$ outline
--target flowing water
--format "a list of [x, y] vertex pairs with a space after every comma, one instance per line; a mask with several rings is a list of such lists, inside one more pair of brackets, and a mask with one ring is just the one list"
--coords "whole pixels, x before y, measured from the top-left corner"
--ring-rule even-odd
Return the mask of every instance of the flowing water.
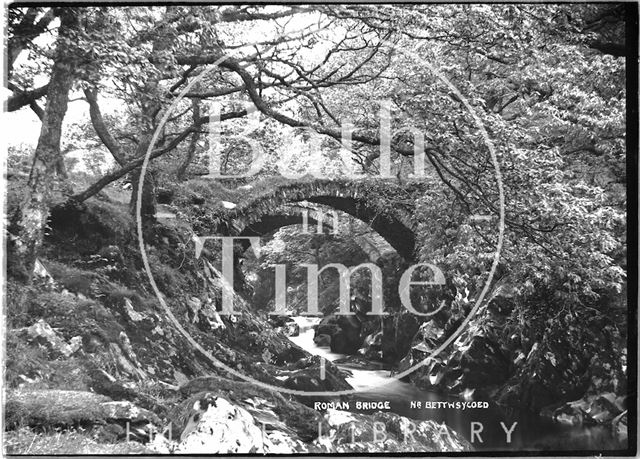
[[[558, 450], [591, 451], [595, 452], [627, 448], [615, 440], [608, 427], [602, 426], [569, 426], [558, 424], [529, 412], [510, 412], [498, 406], [490, 400], [451, 397], [434, 391], [420, 389], [412, 384], [404, 382], [390, 376], [390, 371], [382, 369], [364, 369], [353, 365], [338, 363], [338, 367], [350, 372], [352, 376], [346, 379], [359, 393], [349, 398], [350, 411], [371, 412], [376, 410], [357, 410], [354, 403], [358, 401], [388, 401], [392, 412], [417, 420], [431, 420], [444, 423], [473, 443], [475, 450], [496, 451], [547, 451]], [[300, 328], [300, 336], [289, 338], [304, 349], [333, 362], [347, 356], [340, 354], [332, 353], [329, 348], [319, 347], [313, 342], [314, 332], [313, 327], [319, 322], [319, 318], [294, 317]], [[457, 407], [436, 408], [426, 407], [428, 402], [445, 402], [460, 403]], [[487, 402], [488, 407], [461, 409], [460, 404], [473, 401], [478, 402]], [[511, 443], [507, 443], [507, 433], [513, 427]], [[422, 408], [415, 408], [415, 402], [422, 402]], [[471, 428], [480, 434], [472, 437]]]

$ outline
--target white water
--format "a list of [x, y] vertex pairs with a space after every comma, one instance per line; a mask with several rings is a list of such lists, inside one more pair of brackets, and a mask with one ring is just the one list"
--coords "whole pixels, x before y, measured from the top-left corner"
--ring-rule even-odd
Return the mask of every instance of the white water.
[[[419, 420], [429, 419], [439, 422], [444, 422], [469, 440], [470, 422], [482, 421], [484, 428], [484, 444], [473, 444], [476, 449], [515, 451], [522, 450], [604, 450], [620, 448], [612, 438], [608, 428], [600, 426], [589, 427], [577, 426], [561, 426], [542, 419], [530, 413], [513, 413], [509, 415], [496, 407], [488, 410], [476, 411], [416, 410], [409, 409], [409, 401], [415, 400], [430, 401], [453, 400], [457, 399], [433, 391], [420, 389], [412, 384], [403, 382], [391, 377], [388, 370], [365, 370], [337, 364], [342, 369], [352, 374], [346, 380], [358, 393], [355, 399], [374, 401], [390, 400], [393, 412]], [[288, 338], [293, 342], [312, 354], [320, 356], [332, 362], [347, 355], [334, 353], [327, 347], [319, 347], [314, 342], [314, 328], [322, 319], [314, 317], [292, 317], [300, 328], [300, 336]], [[519, 425], [513, 435], [513, 442], [505, 445], [504, 432], [498, 423], [502, 421], [509, 427], [516, 420]]]
[[[322, 319], [318, 317], [293, 317], [293, 320], [297, 323], [300, 328], [300, 335], [288, 338], [309, 353], [317, 355], [331, 362], [348, 356], [333, 352], [327, 347], [321, 347], [317, 345], [313, 341], [314, 332], [313, 327], [319, 324]], [[350, 367], [345, 369], [353, 375], [346, 379], [351, 386], [359, 391], [365, 391], [374, 390], [383, 385], [386, 392], [395, 388], [389, 386], [397, 384], [398, 388], [407, 384], [389, 377], [389, 370], [362, 370]]]
[[333, 362], [335, 360], [344, 357], [344, 355], [331, 352], [328, 347], [319, 347], [313, 342], [314, 334], [314, 328], [321, 320], [321, 318], [313, 317], [296, 316], [291, 318], [299, 325], [300, 332], [298, 336], [294, 337], [289, 337], [290, 340], [311, 354], [318, 355], [329, 361]]

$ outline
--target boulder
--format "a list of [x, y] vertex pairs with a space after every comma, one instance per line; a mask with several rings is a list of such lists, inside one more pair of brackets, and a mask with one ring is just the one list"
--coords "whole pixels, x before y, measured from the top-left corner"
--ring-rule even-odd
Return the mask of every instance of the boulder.
[[173, 452], [180, 454], [246, 454], [265, 453], [265, 448], [262, 431], [257, 425], [250, 413], [241, 407], [233, 404], [223, 398], [211, 396], [195, 402], [194, 409], [198, 412], [191, 416], [187, 425], [180, 438], [180, 442]]
[[315, 332], [314, 337], [321, 335], [326, 335], [331, 337], [340, 332], [340, 328], [337, 324], [333, 323], [321, 323], [315, 328]]
[[383, 318], [383, 326], [382, 335], [380, 338], [380, 347], [383, 361], [390, 364], [395, 364], [405, 356], [410, 349], [414, 338], [420, 327], [421, 319], [412, 314], [400, 313], [395, 314]]
[[[504, 351], [496, 341], [480, 334], [475, 334], [475, 328], [472, 333], [465, 331], [456, 341], [450, 352], [442, 354], [425, 365], [411, 375], [411, 380], [420, 387], [437, 387], [448, 392], [460, 394], [470, 389], [487, 389], [506, 382], [511, 373], [511, 363]], [[445, 330], [438, 327], [431, 320], [421, 326], [413, 341], [411, 349], [407, 356], [401, 362], [400, 369], [403, 370], [425, 359], [442, 341], [447, 336]], [[539, 387], [531, 384], [527, 393], [536, 399], [537, 406], [541, 407], [554, 401], [547, 397], [545, 392], [538, 392]], [[521, 388], [514, 388], [513, 394], [517, 397]], [[501, 394], [502, 401], [506, 401], [505, 394]]]
[[304, 441], [311, 441], [317, 437], [318, 424], [323, 419], [318, 412], [294, 400], [290, 400], [279, 393], [255, 385], [247, 382], [235, 381], [215, 376], [209, 376], [194, 379], [180, 388], [180, 394], [191, 397], [174, 409], [169, 415], [175, 428], [174, 433], [177, 438], [186, 424], [187, 414], [193, 408], [193, 404], [205, 394], [223, 397], [229, 401], [236, 404], [253, 413], [258, 411], [272, 413], [271, 422], [277, 422], [296, 433], [299, 438]]
[[354, 316], [330, 315], [323, 318], [316, 328], [314, 338], [324, 334], [331, 338], [330, 347], [332, 352], [346, 354], [356, 354], [363, 341], [361, 334], [362, 325], [359, 319]]
[[622, 443], [628, 442], [627, 412], [626, 410], [620, 414], [613, 419], [611, 425], [612, 430], [614, 435], [616, 439]]
[[293, 321], [289, 322], [288, 322], [286, 326], [283, 330], [286, 336], [293, 337], [299, 336], [300, 332], [300, 328], [298, 324]]
[[466, 388], [474, 388], [490, 386], [504, 382], [507, 378], [509, 374], [509, 362], [507, 358], [503, 353], [498, 343], [490, 339], [483, 336], [474, 336], [470, 342], [468, 348], [460, 351], [458, 361], [460, 367], [464, 369], [464, 380], [460, 383]]
[[299, 326], [291, 317], [287, 316], [270, 316], [268, 323], [277, 330], [282, 332], [286, 336], [299, 336], [300, 330]]
[[277, 365], [283, 365], [297, 361], [308, 356], [307, 352], [295, 344], [291, 343], [291, 345], [285, 348], [274, 356], [274, 363]]
[[320, 378], [320, 369], [311, 369], [299, 370], [285, 380], [284, 387], [290, 389], [307, 392], [329, 392], [352, 389], [352, 387], [343, 379], [329, 372], [325, 372], [324, 379]]
[[[240, 397], [230, 392], [231, 397], [221, 397], [210, 392], [201, 392], [191, 397], [180, 405], [175, 414], [180, 414], [182, 425], [180, 431], [171, 438], [162, 437], [154, 439], [152, 447], [160, 453], [237, 453], [282, 453], [305, 452], [306, 448], [304, 441], [310, 441], [317, 436], [317, 424], [323, 420], [318, 413], [295, 402], [290, 403], [289, 412], [283, 411], [285, 400], [262, 398], [268, 392], [257, 390], [255, 397]], [[314, 419], [312, 433], [299, 428], [305, 423], [299, 419], [295, 420], [291, 412], [301, 412], [300, 407]], [[178, 421], [172, 417], [172, 422]]]
[[30, 343], [42, 346], [46, 349], [51, 358], [56, 358], [63, 357], [68, 358], [82, 347], [82, 340], [81, 336], [73, 337], [68, 344], [45, 320], [40, 320], [28, 327], [15, 330], [14, 332], [21, 336], [24, 336]]
[[364, 356], [365, 359], [381, 361], [383, 358], [382, 343], [382, 339], [383, 335], [382, 331], [378, 331], [369, 335], [365, 337], [363, 345], [359, 351], [360, 354]]
[[329, 347], [331, 343], [331, 336], [329, 335], [324, 334], [320, 334], [315, 336], [313, 341], [317, 346], [322, 347]]
[[284, 454], [307, 453], [436, 452], [456, 452], [471, 451], [471, 445], [447, 426], [433, 421], [416, 421], [391, 413], [378, 412], [371, 415], [358, 414], [333, 410], [328, 410], [317, 432], [315, 442], [305, 442], [292, 429], [278, 425], [278, 417], [273, 409], [258, 402], [241, 405], [226, 398], [207, 393], [202, 393], [189, 400], [190, 408], [189, 419], [182, 434], [174, 441], [158, 436], [148, 445], [160, 453], [201, 454]]
[[[289, 367], [293, 370], [283, 384], [286, 388], [295, 390], [319, 392], [324, 391], [331, 392], [352, 389], [351, 385], [346, 381], [347, 374], [331, 362], [327, 361], [323, 362], [321, 357], [317, 356], [313, 356], [302, 360]], [[324, 365], [324, 379], [321, 378], [321, 366]]]
[[589, 395], [575, 401], [564, 403], [560, 405], [554, 405], [546, 407], [541, 410], [541, 415], [561, 423], [571, 425], [594, 424], [612, 424], [614, 420], [620, 415], [624, 408], [621, 398], [612, 393], [607, 393], [598, 395]]
[[385, 366], [382, 362], [376, 361], [371, 361], [358, 355], [351, 355], [341, 358], [337, 359], [332, 362], [335, 365], [339, 365], [340, 369], [343, 373], [346, 371], [345, 368], [360, 370], [380, 370], [385, 368]]

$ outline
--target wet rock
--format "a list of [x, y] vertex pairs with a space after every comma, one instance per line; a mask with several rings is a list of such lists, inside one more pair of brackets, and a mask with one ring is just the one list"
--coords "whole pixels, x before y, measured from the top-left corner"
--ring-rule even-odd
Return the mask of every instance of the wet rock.
[[316, 336], [315, 336], [313, 340], [316, 345], [320, 347], [329, 347], [331, 343], [331, 336], [326, 334], [321, 334]]
[[293, 337], [299, 336], [300, 332], [300, 328], [298, 324], [292, 321], [290, 323], [289, 321], [283, 331], [284, 332], [286, 336]]
[[361, 335], [362, 323], [354, 316], [329, 315], [322, 319], [315, 330], [314, 338], [320, 335], [327, 335], [331, 337], [330, 347], [333, 352], [347, 354], [356, 354], [363, 341]]
[[591, 419], [597, 423], [602, 424], [609, 424], [621, 412], [620, 408], [616, 405], [616, 394], [608, 393], [595, 397], [594, 401], [590, 405], [587, 410], [587, 412]]
[[458, 361], [460, 367], [464, 369], [464, 380], [460, 383], [466, 388], [471, 388], [484, 387], [504, 382], [507, 378], [509, 374], [509, 362], [499, 346], [499, 344], [483, 336], [475, 336], [471, 341], [467, 349], [460, 351]]
[[541, 415], [549, 418], [559, 423], [569, 425], [582, 425], [585, 417], [584, 413], [578, 406], [574, 406], [567, 404], [555, 409], [549, 410], [544, 409], [541, 411]]
[[419, 329], [421, 321], [419, 318], [411, 314], [396, 314], [383, 318], [383, 326], [382, 335], [380, 338], [380, 347], [383, 361], [387, 363], [395, 363], [404, 357], [411, 347], [414, 338]]
[[359, 356], [348, 356], [343, 358], [337, 359], [332, 362], [335, 365], [339, 365], [342, 367], [365, 370], [379, 370], [385, 367], [383, 363], [378, 361], [371, 361]]
[[[297, 370], [310, 369], [314, 369], [319, 371], [320, 365], [324, 365], [326, 371], [335, 375], [338, 377], [343, 378], [350, 377], [351, 373], [347, 372], [330, 361], [329, 361], [318, 355], [311, 355], [286, 366], [289, 375], [293, 374]], [[357, 355], [353, 357], [357, 360]]]
[[[320, 392], [321, 391], [332, 391], [348, 390], [352, 389], [345, 379], [348, 375], [331, 362], [324, 360], [318, 356], [313, 356], [294, 363], [291, 367], [294, 371], [291, 372], [289, 377], [284, 381], [284, 387], [295, 390]], [[321, 371], [321, 367], [324, 367], [324, 371]], [[324, 379], [320, 377], [324, 373]]]
[[362, 347], [359, 351], [360, 354], [364, 356], [365, 359], [382, 361], [383, 357], [382, 344], [382, 339], [383, 335], [382, 331], [379, 331], [366, 336]]
[[[411, 376], [411, 380], [421, 387], [437, 387], [452, 393], [460, 394], [467, 390], [474, 389], [482, 389], [494, 387], [507, 381], [511, 373], [510, 361], [502, 348], [496, 341], [477, 332], [475, 323], [457, 339], [449, 354], [443, 354], [434, 359]], [[432, 321], [422, 325], [417, 333], [408, 356], [403, 359], [400, 366], [401, 371], [425, 359], [440, 343], [446, 335], [445, 329], [439, 328]], [[543, 389], [532, 384], [528, 393], [530, 397], [536, 398], [536, 403], [543, 403], [539, 407], [552, 403], [554, 398], [547, 397], [544, 391], [540, 392], [539, 389]], [[522, 393], [520, 388], [514, 388], [513, 394], [516, 399]]]
[[618, 441], [623, 442], [628, 442], [627, 411], [626, 410], [620, 414], [613, 419], [611, 425], [612, 430], [614, 435]]
[[298, 346], [292, 343], [292, 345], [285, 347], [282, 351], [275, 355], [274, 362], [277, 365], [284, 365], [288, 363], [295, 362], [307, 356], [307, 352]]
[[299, 326], [291, 317], [285, 316], [270, 316], [269, 320], [269, 324], [277, 330], [282, 332], [286, 336], [292, 337], [299, 336], [300, 330]]
[[301, 370], [295, 373], [284, 382], [284, 387], [290, 389], [307, 392], [330, 392], [342, 390], [349, 390], [353, 388], [343, 380], [330, 373], [326, 373], [324, 379], [320, 378], [320, 369], [309, 369], [307, 370]]
[[354, 340], [353, 337], [342, 331], [341, 331], [331, 337], [330, 348], [332, 352], [336, 353], [345, 354], [356, 354], [361, 344], [360, 339]]
[[546, 407], [541, 410], [541, 415], [561, 423], [571, 425], [594, 424], [612, 424], [614, 419], [622, 413], [622, 400], [611, 393], [606, 393], [599, 395], [591, 395], [575, 401], [553, 406]]
[[340, 328], [337, 324], [333, 323], [321, 323], [316, 327], [315, 331], [314, 338], [320, 335], [325, 335], [331, 337], [340, 332]]

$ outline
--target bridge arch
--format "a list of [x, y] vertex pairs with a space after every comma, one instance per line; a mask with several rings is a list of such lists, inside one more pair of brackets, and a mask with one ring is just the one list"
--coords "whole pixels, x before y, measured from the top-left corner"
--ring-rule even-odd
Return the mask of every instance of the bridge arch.
[[[275, 233], [279, 229], [291, 226], [303, 225], [305, 220], [300, 213], [296, 214], [280, 213], [276, 212], [263, 216], [261, 220], [246, 227], [239, 236], [246, 237], [261, 237]], [[395, 252], [395, 249], [385, 240], [380, 236], [376, 234], [365, 235], [359, 234], [352, 238], [354, 241], [367, 256], [370, 262], [375, 262], [389, 252]], [[310, 234], [319, 234], [319, 232], [326, 234], [334, 234], [338, 237], [350, 236], [341, 231], [340, 228], [333, 225], [334, 219], [318, 219], [311, 211], [306, 220]], [[241, 240], [239, 243], [244, 252], [251, 246], [248, 240]], [[299, 207], [300, 210], [310, 210], [307, 208]], [[334, 231], [338, 229], [337, 233]]]
[[[377, 187], [372, 191], [371, 180], [349, 181], [316, 180], [312, 181], [291, 181], [263, 193], [235, 208], [228, 210], [226, 233], [230, 235], [255, 236], [265, 235], [282, 227], [302, 223], [301, 207], [297, 215], [283, 209], [288, 205], [302, 201], [322, 205], [348, 214], [364, 222], [383, 238], [406, 260], [413, 260], [416, 240], [412, 216], [414, 210], [411, 192], [392, 182], [376, 183]], [[403, 201], [391, 206], [389, 200], [381, 199], [380, 193], [387, 197], [392, 193], [396, 195], [405, 195]], [[315, 224], [315, 219], [309, 218], [309, 224]], [[249, 194], [252, 189], [246, 189]]]

